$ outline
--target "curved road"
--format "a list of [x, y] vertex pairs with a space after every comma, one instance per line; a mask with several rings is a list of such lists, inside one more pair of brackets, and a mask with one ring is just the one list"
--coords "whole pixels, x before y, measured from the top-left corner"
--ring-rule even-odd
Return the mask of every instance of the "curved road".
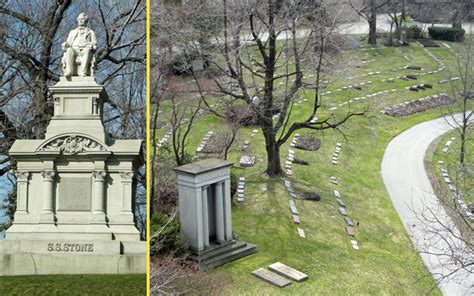
[[[424, 167], [424, 160], [426, 151], [431, 143], [437, 138], [453, 128], [448, 122], [452, 123], [453, 119], [449, 116], [419, 124], [396, 136], [388, 145], [382, 161], [382, 177], [393, 204], [401, 219], [408, 234], [421, 256], [425, 264], [437, 281], [454, 270], [459, 269], [459, 264], [455, 262], [456, 256], [451, 253], [450, 246], [454, 246], [458, 253], [469, 252], [469, 250], [464, 242], [458, 238], [458, 229], [453, 225], [452, 221], [440, 204], [433, 190]], [[451, 276], [444, 279], [438, 284], [444, 295], [473, 295], [474, 291], [474, 274], [461, 270]], [[449, 227], [442, 228], [441, 223]]]

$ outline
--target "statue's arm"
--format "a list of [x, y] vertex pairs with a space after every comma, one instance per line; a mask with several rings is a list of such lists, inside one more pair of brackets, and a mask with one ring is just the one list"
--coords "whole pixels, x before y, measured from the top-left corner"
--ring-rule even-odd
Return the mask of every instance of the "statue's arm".
[[71, 47], [73, 40], [73, 31], [71, 31], [68, 36], [67, 41], [63, 43], [62, 44], [61, 46], [64, 51], [69, 47]]
[[97, 46], [97, 40], [95, 34], [95, 32], [91, 30], [91, 34], [90, 35], [91, 39], [90, 44], [91, 42], [91, 48], [95, 50]]

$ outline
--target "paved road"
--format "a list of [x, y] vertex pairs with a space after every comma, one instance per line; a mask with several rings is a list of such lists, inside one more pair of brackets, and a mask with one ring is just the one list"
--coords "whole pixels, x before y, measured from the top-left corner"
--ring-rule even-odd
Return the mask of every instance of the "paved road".
[[[446, 117], [419, 124], [400, 134], [391, 141], [386, 149], [382, 163], [382, 176], [393, 204], [400, 217], [407, 232], [420, 254], [425, 264], [436, 279], [440, 279], [440, 275], [445, 275], [460, 266], [454, 263], [451, 256], [434, 255], [425, 253], [445, 253], [449, 245], [455, 245], [457, 250], [464, 251], [468, 250], [466, 244], [457, 238], [458, 231], [435, 195], [424, 167], [424, 159], [427, 148], [436, 138], [452, 129], [448, 121], [452, 122], [452, 118]], [[473, 295], [474, 291], [474, 274], [462, 270], [456, 276], [452, 276], [442, 281], [439, 285], [444, 295]], [[452, 233], [440, 230], [440, 224], [434, 220], [434, 216], [442, 223], [452, 229]], [[440, 239], [440, 235], [444, 236], [446, 240]]]
[[[339, 32], [343, 34], [368, 34], [369, 28], [367, 21], [363, 20], [359, 20], [361, 21], [347, 23], [339, 25]], [[391, 21], [389, 16], [386, 14], [378, 14], [377, 17], [377, 32], [390, 32], [390, 25]], [[466, 22], [462, 24], [463, 29], [469, 34], [474, 31], [474, 23]], [[408, 27], [412, 25], [416, 25], [425, 29], [432, 25], [431, 24], [416, 22], [408, 22], [403, 25]], [[308, 36], [310, 32], [308, 29], [301, 29], [296, 31], [297, 38], [303, 38]], [[276, 38], [279, 40], [285, 40], [290, 38], [292, 34], [288, 31], [284, 31]], [[241, 42], [252, 42], [253, 38], [251, 34], [241, 36]], [[260, 33], [260, 38], [265, 42], [268, 38], [268, 33]], [[447, 27], [451, 27], [451, 24], [436, 24], [435, 26]], [[218, 41], [223, 43], [223, 38]], [[391, 30], [395, 30], [394, 26]]]

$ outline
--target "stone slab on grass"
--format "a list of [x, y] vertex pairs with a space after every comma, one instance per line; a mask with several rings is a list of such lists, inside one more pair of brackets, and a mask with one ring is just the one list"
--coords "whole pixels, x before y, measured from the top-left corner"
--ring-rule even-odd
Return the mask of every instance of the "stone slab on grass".
[[349, 226], [347, 226], [346, 229], [346, 233], [350, 236], [355, 236], [355, 232], [353, 227]]
[[344, 216], [348, 215], [347, 214], [344, 208], [343, 207], [339, 207], [339, 213]]
[[259, 269], [253, 271], [252, 274], [253, 275], [263, 280], [280, 288], [286, 287], [292, 283], [290, 280], [271, 271], [267, 270], [263, 268], [259, 268]]
[[280, 275], [297, 282], [301, 282], [306, 280], [308, 279], [308, 275], [288, 266], [282, 263], [278, 262], [271, 264], [268, 267], [270, 270]]
[[353, 221], [348, 217], [344, 217], [344, 219], [346, 223], [348, 226], [352, 226], [353, 228], [354, 224]]
[[255, 165], [255, 157], [253, 156], [241, 156], [240, 161], [240, 166], [243, 167], [251, 167]]
[[298, 215], [298, 212], [296, 207], [294, 206], [290, 206], [290, 207], [292, 214], [297, 215]]
[[340, 207], [346, 207], [346, 206], [342, 199], [338, 198], [336, 198], [336, 201]]
[[292, 219], [295, 224], [300, 224], [300, 220], [299, 216], [295, 215], [292, 215]]
[[304, 230], [300, 228], [298, 228], [297, 231], [298, 231], [298, 235], [302, 238], [305, 238], [306, 237], [305, 234]]

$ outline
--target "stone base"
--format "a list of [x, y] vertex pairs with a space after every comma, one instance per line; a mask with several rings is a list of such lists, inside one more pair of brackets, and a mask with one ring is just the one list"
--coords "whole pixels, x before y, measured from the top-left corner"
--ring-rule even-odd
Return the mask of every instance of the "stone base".
[[140, 234], [134, 225], [113, 225], [107, 226], [104, 224], [75, 224], [65, 225], [43, 224], [26, 224], [14, 223], [6, 232], [6, 240], [38, 240], [39, 236], [43, 240], [89, 240], [110, 241], [114, 240], [119, 241], [140, 241]]
[[204, 271], [227, 263], [241, 258], [257, 252], [257, 247], [255, 245], [240, 241], [234, 240], [221, 244], [212, 244], [208, 249], [193, 254], [191, 258], [199, 263], [199, 270]]
[[146, 273], [146, 242], [110, 241], [80, 241], [23, 240], [2, 240], [0, 244], [0, 276], [9, 275], [35, 275], [58, 274], [123, 274]]

